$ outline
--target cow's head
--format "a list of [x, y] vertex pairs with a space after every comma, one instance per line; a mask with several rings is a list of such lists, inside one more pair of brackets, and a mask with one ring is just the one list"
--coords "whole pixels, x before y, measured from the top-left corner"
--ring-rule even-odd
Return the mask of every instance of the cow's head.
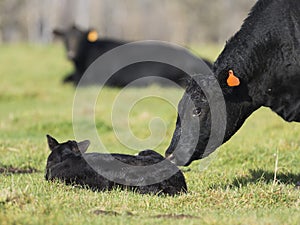
[[[85, 152], [88, 148], [90, 144], [90, 141], [86, 140], [81, 142], [72, 141], [68, 141], [63, 143], [58, 143], [56, 139], [55, 139], [49, 135], [47, 135], [47, 139], [49, 148], [51, 152], [47, 160], [46, 173], [49, 172], [48, 171], [50, 168], [58, 164], [66, 159], [70, 157], [77, 156], [78, 156]], [[47, 174], [46, 174], [46, 178], [47, 176]]]
[[178, 114], [175, 131], [170, 144], [166, 152], [166, 157], [179, 166], [187, 166], [193, 161], [207, 156], [211, 153], [224, 142], [230, 138], [240, 127], [248, 116], [255, 110], [250, 98], [247, 94], [247, 86], [240, 81], [231, 77], [232, 81], [228, 78], [221, 81], [222, 83], [213, 76], [209, 77], [199, 75], [194, 77], [188, 86], [178, 106]]
[[68, 59], [73, 60], [75, 60], [78, 54], [79, 49], [81, 44], [86, 41], [89, 42], [95, 42], [98, 38], [98, 33], [93, 29], [88, 30], [84, 31], [74, 25], [69, 28], [65, 30], [58, 29], [54, 29], [53, 32], [54, 35], [59, 37], [63, 39], [65, 47], [67, 51], [67, 55]]

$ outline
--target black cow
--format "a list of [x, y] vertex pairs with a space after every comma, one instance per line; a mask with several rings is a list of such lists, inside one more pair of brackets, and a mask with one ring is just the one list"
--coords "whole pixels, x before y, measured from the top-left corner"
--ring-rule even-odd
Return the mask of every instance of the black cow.
[[[117, 154], [85, 153], [90, 143], [88, 140], [80, 142], [72, 141], [68, 141], [64, 143], [59, 143], [52, 137], [47, 135], [48, 144], [51, 151], [47, 161], [45, 180], [53, 180], [57, 179], [63, 181], [67, 184], [75, 184], [87, 187], [99, 191], [111, 190], [117, 187], [124, 189], [134, 190], [142, 194], [159, 194], [174, 195], [187, 192], [187, 188], [183, 174], [175, 165], [167, 160], [159, 154], [151, 150], [146, 150], [141, 152], [136, 156]], [[138, 167], [145, 167], [155, 165], [155, 169], [146, 174], [139, 171]], [[160, 182], [155, 182], [165, 174], [170, 174], [169, 178]], [[135, 181], [135, 187], [129, 185]], [[164, 164], [156, 164], [162, 162], [163, 160]], [[118, 162], [122, 163], [120, 166]]]
[[[225, 136], [221, 140], [221, 144], [230, 139], [238, 130], [249, 116], [260, 107], [264, 106], [270, 108], [285, 120], [289, 122], [293, 121], [300, 122], [300, 0], [259, 0], [255, 5], [239, 31], [228, 41], [224, 49], [214, 64], [213, 69], [214, 77], [195, 76], [193, 81], [191, 81], [178, 107], [178, 117], [174, 134], [166, 155], [178, 165], [189, 165], [193, 160], [197, 160], [207, 156], [217, 148], [219, 144], [212, 144], [210, 149], [205, 149], [208, 143], [212, 125], [212, 114], [207, 97], [197, 83], [206, 87], [211, 87], [217, 82], [221, 88], [221, 92], [224, 98], [227, 114], [223, 119], [227, 124], [225, 128]], [[182, 132], [185, 127], [198, 127], [200, 129]], [[222, 105], [222, 97], [215, 101], [216, 106]]]
[[[64, 41], [64, 44], [66, 48], [68, 58], [74, 63], [75, 71], [64, 79], [65, 83], [70, 81], [77, 85], [86, 70], [99, 56], [112, 49], [127, 43], [122, 41], [109, 39], [98, 39], [97, 32], [93, 29], [82, 31], [75, 26], [73, 26], [66, 31], [60, 30], [53, 30], [54, 34], [61, 37]], [[151, 76], [162, 77], [174, 82], [182, 86], [185, 86], [185, 78], [190, 77], [185, 72], [170, 65], [162, 63], [147, 61], [133, 64], [121, 69], [112, 76], [105, 84], [106, 86], [123, 87], [136, 80], [137, 79]], [[170, 82], [165, 82], [161, 79], [155, 79], [151, 80], [146, 80], [139, 82], [133, 85], [139, 86], [143, 86], [155, 83], [162, 85], [170, 85]], [[114, 60], [105, 66], [114, 68], [115, 65]], [[202, 60], [211, 68], [212, 66], [210, 62], [204, 59]], [[194, 61], [189, 63], [193, 66]], [[94, 80], [91, 84], [95, 84]]]

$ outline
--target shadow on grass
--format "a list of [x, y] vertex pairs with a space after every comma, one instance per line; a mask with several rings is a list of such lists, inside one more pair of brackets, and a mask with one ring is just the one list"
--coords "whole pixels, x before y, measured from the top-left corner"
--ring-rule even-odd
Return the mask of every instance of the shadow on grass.
[[94, 212], [93, 210], [93, 214], [98, 215], [106, 215], [113, 216], [117, 216], [122, 215], [120, 213], [113, 211], [99, 210], [95, 210]]
[[[246, 186], [249, 184], [263, 183], [270, 184], [274, 182], [274, 172], [266, 171], [262, 169], [258, 169], [256, 170], [249, 170], [250, 174], [246, 176], [236, 177], [233, 181], [229, 186], [230, 187], [241, 187]], [[291, 173], [279, 173], [281, 172], [277, 173], [276, 182], [280, 183], [281, 184], [293, 184], [298, 186], [299, 185], [300, 177], [300, 172], [299, 174]]]
[[152, 216], [152, 218], [156, 218], [169, 219], [201, 219], [201, 217], [189, 215], [183, 214], [162, 214], [160, 215]]
[[[201, 217], [189, 215], [183, 214], [158, 214], [160, 215], [151, 216], [151, 218], [164, 219], [200, 219]], [[118, 216], [136, 216], [136, 215], [128, 211], [122, 214], [115, 211], [112, 211], [100, 210], [99, 209], [94, 211], [93, 210], [93, 214], [98, 215]]]
[[23, 168], [19, 168], [11, 166], [1, 166], [0, 169], [0, 174], [8, 175], [13, 174], [30, 174], [40, 172], [40, 171], [36, 169], [31, 167]]

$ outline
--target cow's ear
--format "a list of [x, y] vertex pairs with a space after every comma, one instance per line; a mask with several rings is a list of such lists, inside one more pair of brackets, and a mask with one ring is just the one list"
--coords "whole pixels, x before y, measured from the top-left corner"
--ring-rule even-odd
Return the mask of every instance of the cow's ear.
[[49, 135], [47, 133], [46, 138], [47, 136], [48, 145], [50, 150], [53, 151], [56, 146], [59, 145], [59, 144], [56, 139], [55, 139]]
[[98, 34], [96, 30], [91, 30], [88, 32], [87, 39], [89, 42], [96, 42], [98, 39]]
[[90, 141], [88, 140], [84, 140], [86, 141], [78, 142], [77, 144], [78, 148], [81, 153], [85, 153], [87, 150], [90, 144]]
[[72, 24], [71, 28], [72, 30], [76, 30], [81, 31], [77, 25], [76, 24]]
[[57, 29], [55, 29], [51, 32], [55, 35], [58, 36], [63, 36], [64, 35], [64, 31]]

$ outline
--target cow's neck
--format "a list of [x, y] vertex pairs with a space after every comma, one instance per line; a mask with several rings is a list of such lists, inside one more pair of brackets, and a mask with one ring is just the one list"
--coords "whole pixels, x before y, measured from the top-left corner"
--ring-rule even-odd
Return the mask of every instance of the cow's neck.
[[[266, 105], [267, 98], [266, 97], [270, 88], [265, 84], [266, 80], [266, 75], [271, 74], [271, 70], [277, 69], [280, 70], [282, 65], [277, 64], [270, 59], [277, 58], [279, 54], [282, 54], [277, 50], [282, 47], [282, 41], [278, 38], [282, 32], [275, 27], [268, 29], [268, 27], [264, 28], [262, 23], [257, 23], [251, 18], [255, 15], [250, 15], [238, 33], [228, 41], [223, 51], [218, 58], [214, 65], [213, 71], [217, 78], [223, 91], [227, 110], [227, 128], [224, 140], [225, 143], [242, 125], [247, 118], [256, 110], [262, 106]], [[227, 83], [228, 73], [229, 70], [233, 70], [234, 74], [239, 78], [241, 82], [239, 86], [235, 87], [229, 87]], [[262, 15], [265, 10], [261, 10]], [[261, 17], [261, 15], [256, 15], [257, 17]]]
[[[300, 39], [299, 16], [291, 12], [282, 17], [276, 17], [277, 21], [269, 21], [268, 13], [262, 10], [265, 23], [258, 23], [252, 17], [255, 15], [250, 15], [241, 29], [226, 45], [223, 51], [214, 65], [214, 72], [222, 88], [226, 100], [226, 104], [231, 112], [233, 104], [236, 107], [241, 107], [244, 114], [248, 116], [259, 107], [265, 106], [270, 108], [284, 119], [288, 121], [300, 121], [300, 91], [299, 87], [300, 83], [300, 65], [299, 61], [300, 49]], [[240, 87], [228, 87], [226, 82], [229, 70], [233, 70], [235, 74], [241, 81]], [[241, 125], [245, 119], [242, 115], [236, 123]], [[272, 9], [276, 10], [278, 5]], [[278, 4], [274, 0], [273, 4]], [[258, 18], [263, 16], [258, 14]], [[269, 23], [269, 27], [264, 25]], [[267, 6], [265, 10], [269, 10]]]

